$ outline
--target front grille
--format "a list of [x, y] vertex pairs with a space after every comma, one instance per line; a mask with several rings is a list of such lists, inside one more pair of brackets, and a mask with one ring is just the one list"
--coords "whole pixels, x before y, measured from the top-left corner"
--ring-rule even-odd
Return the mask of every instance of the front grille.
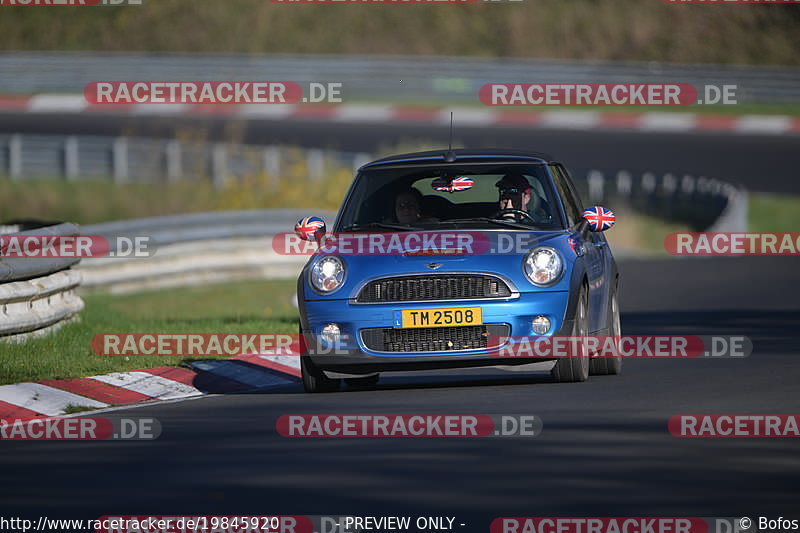
[[371, 281], [362, 288], [355, 300], [359, 303], [376, 303], [406, 301], [447, 300], [460, 299], [502, 298], [511, 296], [511, 290], [504, 281], [494, 276], [469, 274], [450, 274], [446, 275], [410, 276], [387, 278]]
[[399, 329], [391, 328], [372, 328], [361, 330], [361, 339], [367, 349], [378, 352], [438, 352], [483, 349], [487, 348], [490, 337], [501, 336], [508, 336], [509, 328], [508, 324], [488, 324], [477, 326], [461, 326], [426, 328]]

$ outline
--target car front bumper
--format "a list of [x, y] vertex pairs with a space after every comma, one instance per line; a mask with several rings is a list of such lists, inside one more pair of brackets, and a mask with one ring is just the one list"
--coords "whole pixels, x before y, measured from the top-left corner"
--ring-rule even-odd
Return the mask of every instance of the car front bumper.
[[[496, 349], [453, 350], [432, 352], [381, 352], [368, 349], [362, 337], [362, 330], [376, 328], [392, 328], [394, 311], [400, 309], [434, 309], [439, 308], [482, 307], [483, 324], [506, 324], [509, 336], [536, 336], [532, 329], [532, 319], [543, 314], [551, 321], [551, 330], [545, 335], [568, 335], [572, 333], [574, 306], [567, 291], [540, 291], [519, 294], [514, 298], [491, 301], [486, 300], [369, 304], [354, 304], [347, 300], [312, 300], [303, 302], [301, 313], [301, 328], [306, 340], [306, 353], [317, 367], [325, 371], [353, 375], [390, 371], [423, 370], [528, 364], [545, 360], [530, 361], [530, 359], [498, 357]], [[323, 328], [329, 324], [337, 324], [341, 332], [341, 339], [334, 345], [324, 342], [320, 336]]]

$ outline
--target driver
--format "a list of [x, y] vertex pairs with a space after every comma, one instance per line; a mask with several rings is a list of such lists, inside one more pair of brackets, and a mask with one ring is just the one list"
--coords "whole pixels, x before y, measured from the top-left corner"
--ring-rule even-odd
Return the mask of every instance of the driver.
[[[504, 210], [513, 209], [528, 212], [531, 199], [531, 186], [527, 179], [521, 174], [517, 173], [510, 173], [505, 175], [495, 184], [499, 191], [499, 204], [500, 210]], [[512, 212], [503, 216], [513, 216]]]

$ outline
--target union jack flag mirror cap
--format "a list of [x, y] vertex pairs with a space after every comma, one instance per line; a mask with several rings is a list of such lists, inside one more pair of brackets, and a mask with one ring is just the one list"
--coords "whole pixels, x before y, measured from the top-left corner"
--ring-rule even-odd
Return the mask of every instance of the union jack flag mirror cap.
[[294, 228], [295, 233], [303, 239], [309, 241], [315, 240], [315, 235], [317, 231], [322, 230], [323, 234], [326, 230], [325, 222], [320, 217], [311, 216], [298, 220]]
[[474, 185], [474, 180], [466, 176], [462, 176], [449, 180], [446, 178], [438, 178], [432, 182], [431, 186], [436, 190], [442, 192], [456, 192], [471, 189]]
[[583, 218], [588, 222], [590, 230], [594, 232], [605, 231], [613, 226], [616, 220], [613, 212], [612, 211], [601, 206], [594, 206], [587, 209], [583, 212]]

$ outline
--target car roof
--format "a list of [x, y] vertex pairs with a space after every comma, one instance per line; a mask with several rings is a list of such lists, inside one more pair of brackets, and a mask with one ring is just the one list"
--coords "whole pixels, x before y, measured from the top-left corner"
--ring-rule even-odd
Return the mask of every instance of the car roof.
[[373, 161], [362, 166], [358, 171], [376, 168], [382, 168], [394, 166], [403, 166], [419, 164], [423, 165], [440, 163], [444, 164], [483, 163], [491, 162], [500, 163], [504, 162], [515, 163], [548, 163], [555, 162], [550, 155], [539, 152], [499, 149], [461, 149], [449, 150], [444, 149], [402, 154], [390, 156]]

